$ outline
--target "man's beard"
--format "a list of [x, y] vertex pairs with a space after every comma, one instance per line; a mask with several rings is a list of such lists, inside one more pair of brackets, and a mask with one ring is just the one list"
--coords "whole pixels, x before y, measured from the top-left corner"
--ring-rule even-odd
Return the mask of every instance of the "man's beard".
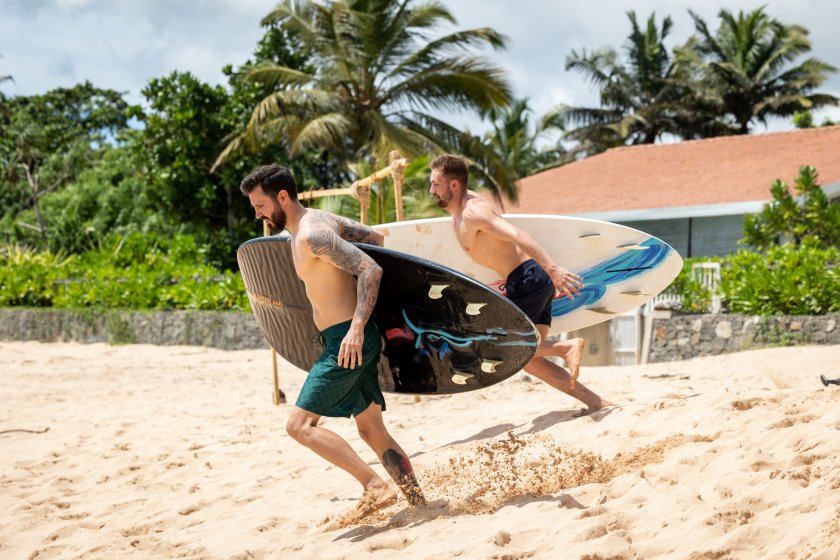
[[282, 232], [285, 228], [287, 219], [287, 215], [279, 205], [275, 203], [272, 213], [269, 219], [263, 221], [268, 225], [269, 230], [272, 235]]
[[446, 208], [451, 200], [452, 196], [451, 190], [450, 190], [442, 196], [433, 195], [435, 203], [439, 208]]

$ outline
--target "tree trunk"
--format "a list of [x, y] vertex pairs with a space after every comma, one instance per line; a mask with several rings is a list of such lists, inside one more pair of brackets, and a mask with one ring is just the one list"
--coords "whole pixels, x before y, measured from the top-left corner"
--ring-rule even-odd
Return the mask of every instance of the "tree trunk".
[[40, 207], [39, 198], [40, 194], [38, 177], [31, 172], [29, 164], [22, 164], [22, 165], [26, 173], [28, 183], [32, 191], [33, 201], [33, 205], [37, 219], [41, 238], [44, 248], [49, 248], [45, 224]]

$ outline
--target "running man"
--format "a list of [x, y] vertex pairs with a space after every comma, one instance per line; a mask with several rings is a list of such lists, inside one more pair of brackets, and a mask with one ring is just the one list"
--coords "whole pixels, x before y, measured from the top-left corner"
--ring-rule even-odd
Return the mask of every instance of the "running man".
[[[468, 167], [462, 158], [452, 155], [442, 155], [431, 163], [430, 191], [437, 205], [450, 213], [455, 234], [462, 248], [476, 263], [496, 271], [506, 282], [507, 297], [525, 312], [534, 323], [542, 339], [535, 356], [525, 367], [525, 371], [586, 404], [590, 413], [612, 404], [577, 382], [584, 342], [582, 338], [560, 341], [548, 341], [552, 301], [557, 293], [572, 298], [579, 293], [584, 284], [579, 276], [555, 264], [546, 252], [525, 232], [504, 219], [491, 202], [468, 190]], [[564, 359], [568, 371], [546, 358], [554, 355]]]
[[343, 520], [349, 524], [397, 501], [397, 493], [337, 434], [317, 425], [321, 416], [354, 418], [360, 436], [374, 452], [412, 506], [426, 503], [407, 455], [387, 431], [381, 417], [386, 404], [379, 385], [377, 368], [381, 346], [380, 335], [374, 322], [370, 318], [378, 293], [382, 270], [374, 261], [350, 242], [362, 242], [382, 246], [383, 236], [372, 229], [348, 219], [318, 210], [304, 208], [299, 202], [296, 182], [288, 168], [275, 164], [257, 168], [241, 182], [240, 189], [248, 197], [258, 219], [267, 223], [273, 232], [289, 230], [295, 271], [304, 284], [313, 309], [313, 319], [320, 332], [324, 346], [323, 353], [310, 370], [286, 424], [287, 433], [295, 440], [355, 477], [363, 487], [363, 493], [355, 512]]

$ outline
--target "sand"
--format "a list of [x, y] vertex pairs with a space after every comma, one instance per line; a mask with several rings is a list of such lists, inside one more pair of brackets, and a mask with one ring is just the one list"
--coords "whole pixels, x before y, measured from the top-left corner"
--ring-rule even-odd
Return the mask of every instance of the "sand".
[[[773, 348], [681, 362], [630, 367], [582, 368], [580, 381], [621, 406], [580, 417], [580, 403], [523, 374], [489, 389], [448, 397], [389, 396], [385, 424], [410, 455], [430, 505], [412, 511], [403, 500], [356, 525], [336, 529], [336, 519], [353, 508], [362, 491], [357, 481], [293, 441], [283, 430], [290, 407], [272, 405], [269, 351], [226, 351], [189, 347], [80, 345], [0, 342], [3, 400], [0, 410], [0, 558], [207, 558], [220, 559], [281, 558], [556, 559], [840, 559], [840, 386], [823, 387], [818, 376], [840, 377], [840, 346]], [[325, 419], [322, 425], [339, 433], [385, 478], [386, 474], [347, 419]], [[293, 401], [306, 374], [281, 362], [281, 387]]]

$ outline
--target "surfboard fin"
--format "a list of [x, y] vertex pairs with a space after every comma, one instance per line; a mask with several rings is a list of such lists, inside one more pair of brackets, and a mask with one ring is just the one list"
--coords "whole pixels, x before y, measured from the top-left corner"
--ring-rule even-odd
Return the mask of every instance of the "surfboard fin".
[[484, 303], [467, 303], [466, 313], [469, 315], [474, 316], [481, 314], [481, 308], [488, 304]]
[[432, 285], [427, 296], [431, 299], [439, 299], [443, 297], [442, 294], [443, 290], [450, 286], [447, 284], [432, 284]]
[[465, 385], [468, 379], [474, 378], [474, 375], [468, 373], [455, 370], [455, 374], [452, 377], [452, 383], [460, 385]]
[[606, 307], [589, 307], [591, 308], [586, 308], [586, 310], [602, 314], [616, 314], [614, 311], [610, 310]]
[[481, 370], [486, 373], [495, 373], [496, 367], [503, 362], [501, 361], [495, 360], [483, 359], [481, 366]]
[[617, 248], [621, 249], [638, 250], [645, 250], [649, 248], [635, 243], [626, 243], [628, 244], [619, 245]]
[[620, 292], [621, 295], [640, 296], [648, 297], [651, 294], [647, 294], [637, 290], [635, 291], [628, 291]]

